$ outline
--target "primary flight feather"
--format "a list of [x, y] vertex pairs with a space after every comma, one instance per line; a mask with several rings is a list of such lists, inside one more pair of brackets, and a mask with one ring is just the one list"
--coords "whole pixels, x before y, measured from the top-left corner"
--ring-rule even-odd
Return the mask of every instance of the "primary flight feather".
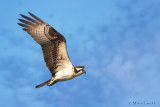
[[45, 82], [41, 84], [36, 86], [36, 88], [42, 87], [43, 86], [47, 84], [49, 86], [50, 86], [56, 83], [56, 82], [69, 80], [84, 73], [85, 73], [85, 71], [84, 66], [78, 66], [74, 67], [74, 66], [71, 62], [68, 56], [66, 45], [66, 41], [65, 37], [58, 32], [52, 27], [39, 18], [33, 14], [29, 12], [29, 14], [33, 17], [31, 18], [24, 15], [20, 14], [24, 19], [18, 19], [23, 23], [17, 23], [24, 28], [23, 29], [23, 30], [30, 34], [33, 39], [40, 45], [41, 45], [45, 62], [46, 62], [46, 66], [47, 66], [52, 75], [52, 78]]

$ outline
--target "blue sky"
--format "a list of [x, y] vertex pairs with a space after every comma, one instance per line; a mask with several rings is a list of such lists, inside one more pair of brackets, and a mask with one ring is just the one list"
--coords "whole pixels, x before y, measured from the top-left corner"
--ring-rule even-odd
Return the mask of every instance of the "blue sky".
[[[1, 15], [0, 20], [0, 70], [0, 107], [17, 107], [21, 106], [26, 107], [125, 107], [134, 106], [133, 101], [146, 102], [156, 102], [148, 107], [160, 107], [160, 88], [159, 84], [160, 78], [160, 28], [160, 0], [81, 0], [77, 1], [73, 0], [25, 0], [0, 0], [0, 11]], [[66, 37], [69, 56], [74, 65], [85, 65], [87, 73], [69, 81], [58, 83], [51, 87], [46, 86], [38, 89], [33, 87], [38, 84], [48, 80], [51, 76], [45, 64], [40, 46], [25, 32], [17, 25], [18, 21], [17, 19], [20, 18], [19, 14], [29, 15], [27, 12], [31, 12], [36, 15], [59, 31], [62, 34]], [[144, 105], [139, 104], [135, 107], [143, 107]]]

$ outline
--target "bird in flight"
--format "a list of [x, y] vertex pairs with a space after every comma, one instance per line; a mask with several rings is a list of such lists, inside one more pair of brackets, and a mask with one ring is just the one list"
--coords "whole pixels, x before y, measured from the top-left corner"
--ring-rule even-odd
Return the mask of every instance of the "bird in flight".
[[66, 41], [65, 37], [55, 30], [55, 29], [33, 14], [29, 12], [28, 12], [32, 18], [28, 17], [24, 15], [20, 14], [23, 18], [18, 20], [22, 22], [23, 23], [18, 23], [18, 25], [22, 26], [24, 31], [31, 35], [32, 38], [40, 45], [41, 45], [43, 53], [43, 56], [46, 63], [46, 65], [51, 73], [52, 77], [47, 81], [36, 86], [36, 88], [39, 88], [45, 85], [51, 86], [55, 84], [56, 82], [69, 80], [74, 78], [75, 77], [80, 75], [86, 73], [84, 66], [77, 66], [75, 67], [71, 62], [68, 56], [66, 45]]

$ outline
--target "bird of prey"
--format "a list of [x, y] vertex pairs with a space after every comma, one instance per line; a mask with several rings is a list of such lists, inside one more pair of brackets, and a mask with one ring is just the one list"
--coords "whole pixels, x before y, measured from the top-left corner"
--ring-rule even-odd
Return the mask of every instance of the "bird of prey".
[[32, 38], [40, 45], [41, 45], [43, 53], [43, 56], [46, 63], [46, 65], [51, 73], [52, 77], [47, 81], [36, 86], [36, 88], [42, 87], [42, 86], [46, 85], [51, 86], [56, 83], [56, 82], [69, 80], [86, 72], [84, 68], [84, 66], [77, 66], [75, 67], [71, 62], [68, 56], [66, 45], [66, 41], [65, 37], [55, 30], [55, 29], [33, 14], [29, 12], [28, 12], [32, 18], [28, 17], [24, 15], [21, 14], [19, 15], [23, 17], [23, 19], [17, 19], [23, 23], [18, 23], [18, 25], [22, 26], [24, 31], [31, 35]]

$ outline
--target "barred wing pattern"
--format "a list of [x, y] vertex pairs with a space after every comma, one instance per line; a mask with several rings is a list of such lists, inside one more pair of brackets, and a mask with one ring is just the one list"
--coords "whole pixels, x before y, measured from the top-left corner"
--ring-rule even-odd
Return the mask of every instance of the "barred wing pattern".
[[[64, 63], [68, 63], [69, 62], [71, 63], [69, 58], [68, 55], [66, 47], [66, 40], [62, 35], [49, 25], [33, 14], [29, 12], [29, 13], [33, 18], [28, 17], [24, 15], [20, 14], [24, 19], [18, 19], [23, 23], [17, 23], [21, 26], [24, 27], [23, 30], [29, 33], [34, 40], [39, 44], [41, 45], [43, 52], [44, 59], [46, 63], [47, 66], [52, 74], [53, 75], [60, 69], [59, 67], [63, 66]], [[24, 20], [25, 19], [27, 20]]]

